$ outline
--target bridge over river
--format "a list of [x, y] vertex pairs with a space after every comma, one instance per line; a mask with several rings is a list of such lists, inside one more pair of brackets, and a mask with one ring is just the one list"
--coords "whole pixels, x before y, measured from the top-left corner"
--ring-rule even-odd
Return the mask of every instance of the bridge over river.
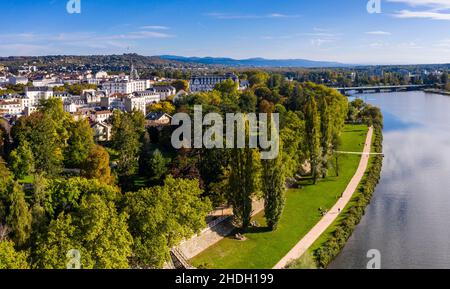
[[334, 88], [337, 90], [341, 93], [345, 95], [350, 95], [354, 93], [360, 93], [358, 94], [367, 93], [379, 93], [384, 92], [407, 91], [411, 91], [420, 90], [431, 87], [430, 85], [388, 85], [384, 86], [373, 86], [351, 87], [342, 87]]

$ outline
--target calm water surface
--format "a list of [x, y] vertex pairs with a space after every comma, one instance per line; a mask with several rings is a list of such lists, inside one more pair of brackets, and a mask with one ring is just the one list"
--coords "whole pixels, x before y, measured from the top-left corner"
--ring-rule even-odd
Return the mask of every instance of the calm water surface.
[[393, 268], [450, 268], [450, 97], [420, 92], [406, 92], [402, 93], [368, 94], [360, 96], [368, 102], [381, 107], [385, 118], [384, 145], [385, 156], [382, 173], [381, 181], [377, 188], [372, 202], [369, 206], [364, 217], [343, 251], [331, 265], [330, 268], [365, 268], [368, 261], [366, 254], [371, 249], [378, 249], [381, 253], [381, 267], [386, 269]]

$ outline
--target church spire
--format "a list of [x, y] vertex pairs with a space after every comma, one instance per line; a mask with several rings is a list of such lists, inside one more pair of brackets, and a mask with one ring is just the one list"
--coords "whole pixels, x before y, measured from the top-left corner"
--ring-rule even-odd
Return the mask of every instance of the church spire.
[[139, 80], [140, 78], [138, 72], [133, 63], [134, 62], [131, 62], [130, 79], [131, 80]]

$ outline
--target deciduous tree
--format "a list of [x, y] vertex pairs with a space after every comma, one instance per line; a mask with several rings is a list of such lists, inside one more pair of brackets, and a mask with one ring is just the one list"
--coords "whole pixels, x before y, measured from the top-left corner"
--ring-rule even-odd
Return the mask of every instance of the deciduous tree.
[[305, 121], [306, 139], [308, 150], [312, 176], [313, 182], [315, 184], [317, 180], [318, 176], [320, 172], [320, 159], [321, 155], [320, 138], [320, 117], [319, 113], [317, 109], [317, 104], [314, 96], [309, 96], [306, 103], [304, 112], [305, 116]]
[[81, 175], [86, 178], [91, 179], [96, 179], [106, 184], [114, 184], [115, 180], [114, 176], [111, 175], [110, 161], [110, 157], [108, 153], [102, 146], [98, 145], [94, 145], [91, 149], [88, 156], [84, 162], [82, 169]]
[[18, 179], [22, 179], [34, 171], [34, 159], [29, 142], [25, 140], [20, 143], [18, 148], [17, 148], [11, 152], [10, 157], [11, 168], [17, 180]]
[[20, 251], [16, 251], [14, 247], [14, 243], [12, 241], [4, 240], [0, 242], [0, 270], [23, 269], [29, 269], [29, 265], [27, 261], [28, 255], [26, 252]]
[[65, 150], [64, 157], [66, 166], [73, 168], [82, 168], [82, 166], [86, 161], [94, 145], [93, 133], [91, 128], [87, 119], [83, 119], [72, 123], [69, 129], [69, 133], [68, 144]]
[[6, 220], [8, 225], [11, 227], [12, 233], [11, 235], [13, 240], [17, 246], [22, 247], [25, 245], [30, 237], [31, 232], [31, 228], [32, 216], [28, 205], [25, 199], [25, 195], [20, 184], [15, 183], [12, 188], [10, 195], [9, 213]]
[[282, 145], [280, 141], [280, 151], [277, 158], [272, 160], [262, 160], [262, 172], [261, 176], [262, 190], [264, 194], [265, 206], [265, 216], [268, 227], [272, 230], [276, 230], [284, 208], [285, 202], [286, 181], [284, 164], [283, 163]]
[[134, 238], [134, 250], [133, 265], [137, 267], [150, 268], [161, 268], [165, 262], [169, 257], [169, 249], [179, 243], [182, 239], [190, 237], [204, 227], [206, 214], [212, 209], [209, 200], [200, 199], [202, 193], [197, 180], [175, 179], [169, 176], [163, 185], [141, 190], [135, 193], [128, 193], [126, 196], [126, 206], [125, 210], [130, 216], [129, 222], [130, 230]]

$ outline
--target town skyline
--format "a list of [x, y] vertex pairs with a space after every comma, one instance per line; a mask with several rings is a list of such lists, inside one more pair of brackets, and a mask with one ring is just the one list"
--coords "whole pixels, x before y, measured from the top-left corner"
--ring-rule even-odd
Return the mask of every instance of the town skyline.
[[[252, 0], [245, 3], [212, 1], [201, 3], [190, 1], [147, 1], [143, 3], [139, 1], [98, 1], [94, 3], [81, 0], [81, 13], [69, 14], [66, 8], [67, 0], [53, 1], [20, 1], [23, 3], [4, 3], [3, 21], [15, 23], [6, 27], [0, 35], [0, 56], [86, 55], [97, 55], [135, 53], [148, 56], [157, 55], [177, 55], [189, 57], [224, 57], [236, 59], [243, 59], [259, 57], [269, 59], [305, 59], [317, 61], [330, 61], [356, 65], [397, 64], [429, 64], [450, 62], [450, 37], [446, 38], [450, 24], [449, 4], [442, 0], [382, 0], [379, 13], [369, 13], [366, 0], [356, 1], [306, 1], [285, 1], [278, 3], [270, 0], [258, 1]], [[27, 16], [26, 21], [13, 20], [22, 16]]]

